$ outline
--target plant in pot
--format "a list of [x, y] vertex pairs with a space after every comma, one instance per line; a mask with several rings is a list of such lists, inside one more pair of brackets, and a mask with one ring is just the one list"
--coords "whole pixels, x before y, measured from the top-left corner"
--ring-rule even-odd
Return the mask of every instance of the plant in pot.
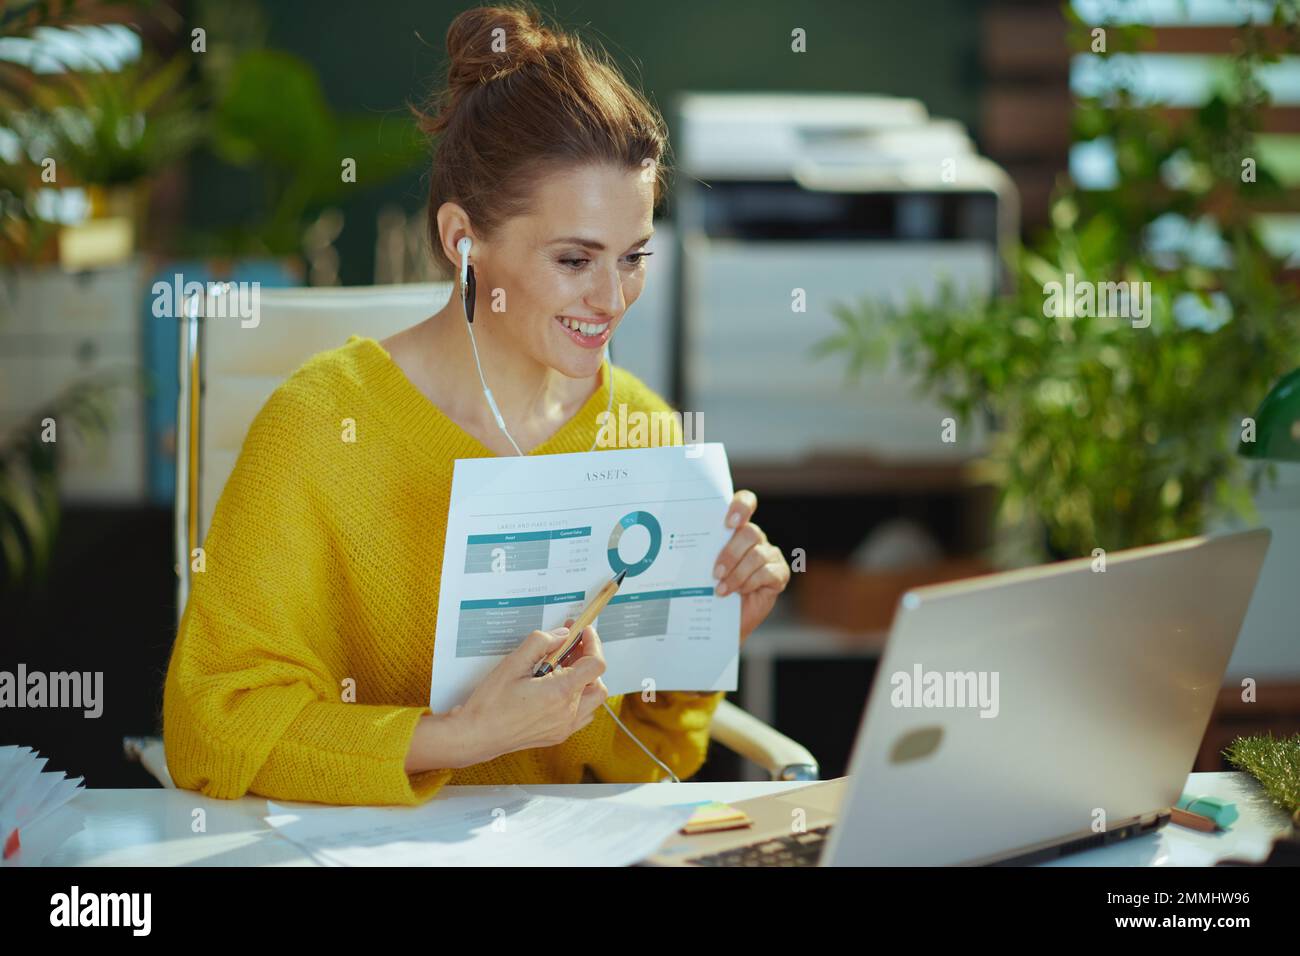
[[[92, 1], [78, 4], [18, 3], [7, 6], [0, 20], [0, 35], [15, 42], [13, 56], [0, 63], [0, 125], [9, 133], [3, 143], [5, 161], [0, 167], [0, 241], [5, 281], [0, 284], [0, 318], [7, 317], [17, 299], [13, 287], [31, 268], [57, 260], [56, 239], [62, 226], [47, 208], [56, 191], [78, 186], [86, 191], [92, 212], [115, 213], [137, 222], [148, 176], [180, 158], [197, 140], [200, 130], [184, 77], [186, 64], [175, 60], [163, 65], [146, 53], [139, 62], [117, 69], [86, 68], [83, 54], [59, 43], [55, 31], [117, 21], [142, 3], [99, 4]], [[76, 379], [0, 437], [0, 591], [14, 595], [44, 580], [59, 522], [59, 474], [61, 461], [50, 425], [57, 426], [59, 438], [74, 437], [94, 447], [111, 427], [117, 390], [139, 386], [138, 376], [128, 371], [110, 370]], [[70, 52], [73, 63], [59, 59]], [[50, 67], [62, 62], [62, 72]]]
[[131, 223], [133, 238], [143, 235], [152, 178], [188, 155], [206, 133], [197, 90], [189, 78], [189, 58], [183, 54], [162, 62], [146, 50], [140, 60], [113, 71], [56, 73], [30, 89], [30, 106], [15, 115], [17, 130], [28, 150], [48, 156], [58, 164], [60, 187], [79, 186], [86, 188], [90, 219], [121, 217]]
[[[1252, 137], [1267, 99], [1255, 73], [1268, 58], [1257, 39], [1245, 39], [1234, 57], [1233, 82], [1180, 124], [1134, 98], [1120, 70], [1106, 93], [1081, 100], [1075, 115], [1076, 139], [1110, 140], [1116, 160], [1115, 182], [1110, 189], [1083, 191], [1066, 181], [1057, 186], [1049, 231], [1030, 247], [1011, 250], [1009, 293], [975, 298], [948, 283], [929, 301], [915, 296], [905, 306], [869, 301], [835, 307], [840, 332], [815, 346], [814, 354], [847, 356], [849, 377], [860, 376], [892, 355], [917, 378], [919, 390], [949, 407], [965, 423], [980, 415], [991, 425], [991, 447], [977, 466], [997, 487], [1005, 559], [1018, 563], [1149, 544], [1195, 534], [1216, 514], [1250, 515], [1252, 480], [1236, 453], [1242, 423], [1277, 378], [1300, 362], [1300, 301], [1280, 259], [1263, 242], [1251, 210], [1281, 189], [1258, 160], [1244, 179], [1242, 159], [1260, 156]], [[1138, 283], [1144, 315], [1098, 315], [1098, 302], [1060, 301], [1069, 290], [1104, 290], [1115, 283]], [[1144, 32], [1113, 27], [1111, 51], [1137, 48]], [[1293, 22], [1288, 41], [1297, 49]]]
[[428, 152], [406, 110], [350, 113], [331, 108], [313, 65], [292, 53], [268, 47], [266, 18], [257, 0], [206, 0], [198, 5], [196, 18], [209, 26], [207, 53], [199, 59], [202, 83], [211, 102], [211, 135], [195, 159], [196, 178], [205, 189], [192, 200], [211, 204], [213, 186], [228, 215], [207, 217], [179, 238], [182, 253], [237, 258], [297, 259], [316, 243], [322, 217], [337, 219], [336, 205], [423, 164]]
[[[51, 243], [36, 241], [52, 235], [51, 222], [42, 222], [42, 211], [54, 190], [80, 189], [86, 193], [85, 206], [91, 218], [118, 216], [130, 221], [139, 236], [152, 178], [185, 157], [205, 133], [187, 56], [162, 57], [142, 38], [174, 31], [181, 21], [174, 11], [145, 0], [105, 3], [89, 0], [74, 4], [19, 2], [5, 7], [0, 32], [11, 44], [8, 55], [0, 58], [0, 125], [9, 131], [5, 158], [22, 173], [8, 177], [3, 186], [9, 200], [5, 234], [13, 239], [21, 220], [34, 241], [6, 244], [6, 261], [56, 261]], [[138, 57], [132, 59], [124, 36], [138, 36]]]

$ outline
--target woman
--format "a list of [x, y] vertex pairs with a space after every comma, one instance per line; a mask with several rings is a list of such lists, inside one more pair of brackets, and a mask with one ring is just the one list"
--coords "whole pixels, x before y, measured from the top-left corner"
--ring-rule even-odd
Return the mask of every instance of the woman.
[[[602, 359], [602, 350], [641, 291], [665, 144], [662, 120], [605, 61], [574, 38], [545, 29], [532, 11], [485, 7], [460, 14], [448, 29], [449, 86], [423, 124], [438, 140], [428, 203], [431, 246], [460, 273], [462, 249], [477, 289], [472, 341], [459, 294], [432, 317], [381, 342], [362, 335], [309, 360], [275, 391], [257, 415], [216, 508], [170, 662], [163, 701], [167, 763], [178, 786], [229, 799], [251, 792], [275, 798], [345, 804], [416, 804], [447, 784], [658, 780], [664, 763], [681, 778], [694, 773], [704, 760], [710, 720], [722, 693], [659, 692], [654, 701], [606, 695], [599, 635], [588, 627], [575, 662], [537, 680], [531, 668], [568, 633], [533, 631], [458, 707], [438, 715], [427, 707], [451, 475], [456, 458], [590, 451], [601, 413], [617, 403], [631, 411], [669, 412], [667, 404], [636, 378]], [[785, 559], [752, 521], [756, 496], [740, 490], [727, 511], [733, 534], [717, 560], [718, 594], [741, 594], [741, 641], [768, 613], [790, 575]], [[479, 385], [479, 361], [502, 416], [500, 427]], [[656, 755], [657, 763], [615, 725], [611, 712]]]

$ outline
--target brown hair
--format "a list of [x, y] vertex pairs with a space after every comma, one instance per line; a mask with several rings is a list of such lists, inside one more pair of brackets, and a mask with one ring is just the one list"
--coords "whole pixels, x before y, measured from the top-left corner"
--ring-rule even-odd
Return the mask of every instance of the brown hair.
[[534, 8], [524, 4], [473, 8], [455, 17], [445, 37], [449, 59], [446, 88], [434, 97], [426, 110], [416, 110], [421, 129], [435, 142], [428, 205], [428, 236], [435, 254], [443, 254], [436, 215], [443, 202], [456, 202], [466, 210], [477, 233], [488, 237], [501, 222], [527, 210], [531, 184], [543, 175], [565, 165], [604, 162], [640, 169], [647, 158], [655, 161], [655, 205], [665, 189], [663, 161], [667, 140], [664, 122], [657, 110], [628, 85], [603, 50], [586, 45], [575, 36], [547, 28]]

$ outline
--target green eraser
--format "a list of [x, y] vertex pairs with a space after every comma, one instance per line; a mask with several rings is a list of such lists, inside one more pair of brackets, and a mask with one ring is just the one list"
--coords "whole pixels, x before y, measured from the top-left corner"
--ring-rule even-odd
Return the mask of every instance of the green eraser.
[[1239, 818], [1239, 814], [1235, 804], [1218, 797], [1208, 796], [1195, 797], [1184, 794], [1177, 803], [1178, 808], [1207, 817], [1215, 821], [1217, 826], [1225, 829]]

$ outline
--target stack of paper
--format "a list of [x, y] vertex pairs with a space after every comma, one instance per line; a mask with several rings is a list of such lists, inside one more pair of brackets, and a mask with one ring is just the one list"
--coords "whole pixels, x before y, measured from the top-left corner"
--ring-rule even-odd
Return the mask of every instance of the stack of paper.
[[444, 866], [623, 866], [648, 858], [692, 816], [694, 807], [648, 807], [595, 800], [534, 795], [517, 786], [502, 786], [438, 797], [419, 807], [288, 808], [268, 801], [267, 823], [323, 866], [403, 865]]
[[3, 846], [2, 856], [6, 859], [15, 857], [21, 845], [22, 833], [69, 801], [83, 786], [83, 778], [68, 779], [63, 772], [43, 771], [48, 759], [39, 756], [31, 747], [0, 746], [0, 842]]

